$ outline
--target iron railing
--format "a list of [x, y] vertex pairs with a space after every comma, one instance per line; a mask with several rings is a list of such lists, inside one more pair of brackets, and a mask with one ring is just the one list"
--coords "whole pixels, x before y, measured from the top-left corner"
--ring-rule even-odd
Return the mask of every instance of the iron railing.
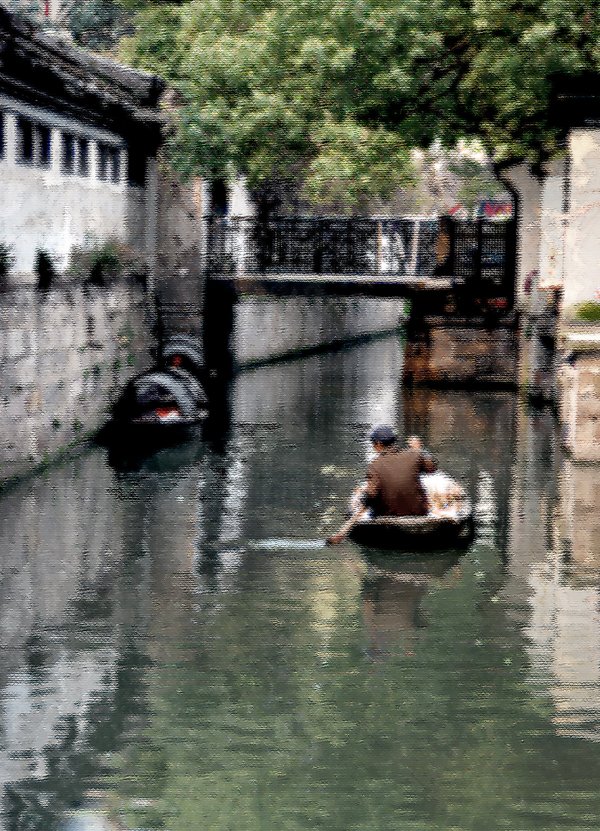
[[270, 219], [211, 217], [207, 219], [207, 269], [212, 273], [279, 275], [327, 274], [338, 275], [387, 274], [391, 276], [430, 272], [435, 267], [435, 242], [438, 224], [437, 220], [397, 218], [387, 219], [290, 217]]
[[450, 255], [446, 270], [454, 276], [476, 286], [486, 294], [504, 296], [512, 299], [514, 289], [516, 254], [516, 225], [514, 220], [498, 222], [481, 219], [475, 220], [451, 220], [450, 225]]
[[[265, 220], [253, 217], [213, 217], [205, 218], [206, 272], [213, 275], [259, 276], [296, 275], [360, 275], [410, 277], [452, 276], [465, 282], [481, 284], [487, 292], [508, 294], [514, 282], [514, 222], [492, 222], [484, 220], [447, 220], [442, 223], [432, 218], [372, 218], [278, 217]], [[440, 245], [440, 234], [446, 234], [445, 244]]]

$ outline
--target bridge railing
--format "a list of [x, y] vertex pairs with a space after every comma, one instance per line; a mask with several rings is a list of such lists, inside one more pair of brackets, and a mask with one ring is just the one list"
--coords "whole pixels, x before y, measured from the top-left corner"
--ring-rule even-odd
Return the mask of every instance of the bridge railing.
[[253, 217], [212, 217], [205, 217], [206, 270], [209, 275], [264, 276], [293, 275], [364, 275], [397, 277], [452, 276], [482, 289], [484, 293], [509, 295], [514, 281], [514, 222], [495, 222], [487, 220], [461, 220], [420, 217], [351, 218], [313, 217], [280, 217], [265, 219]]
[[227, 273], [239, 275], [362, 275], [366, 274], [395, 276], [433, 273], [435, 266], [435, 243], [438, 233], [438, 220], [428, 218], [349, 218], [285, 217], [263, 220], [252, 217], [207, 217], [206, 221], [207, 269], [210, 274]]
[[491, 295], [500, 295], [512, 299], [514, 291], [516, 256], [516, 223], [512, 220], [499, 222], [480, 219], [473, 220], [451, 220], [449, 226], [450, 250], [446, 267], [438, 270], [450, 274], [477, 288], [480, 293]]

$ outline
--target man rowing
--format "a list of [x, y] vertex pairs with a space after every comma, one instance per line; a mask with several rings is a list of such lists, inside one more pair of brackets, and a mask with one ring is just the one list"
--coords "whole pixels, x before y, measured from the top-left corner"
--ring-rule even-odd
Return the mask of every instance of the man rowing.
[[370, 510], [372, 516], [422, 516], [428, 513], [428, 499], [420, 478], [421, 474], [436, 472], [437, 466], [431, 456], [418, 447], [410, 447], [400, 450], [396, 433], [393, 428], [387, 425], [381, 425], [374, 428], [369, 437], [377, 457], [368, 466], [365, 483], [353, 495], [356, 506], [353, 516], [339, 531], [328, 538], [328, 544], [337, 544], [343, 541], [353, 526]]

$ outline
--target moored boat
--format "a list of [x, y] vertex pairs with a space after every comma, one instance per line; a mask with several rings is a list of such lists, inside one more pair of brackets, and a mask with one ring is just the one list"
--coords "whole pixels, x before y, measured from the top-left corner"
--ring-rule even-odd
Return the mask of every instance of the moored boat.
[[395, 516], [383, 516], [362, 519], [355, 523], [349, 533], [350, 538], [357, 543], [368, 547], [397, 550], [448, 550], [467, 547], [473, 541], [474, 531], [474, 521], [471, 505], [466, 502], [455, 515]]
[[135, 438], [144, 441], [172, 442], [184, 437], [189, 430], [205, 419], [208, 414], [208, 400], [200, 383], [190, 372], [179, 367], [169, 367], [165, 369], [155, 369], [138, 376], [130, 381], [124, 390], [113, 410], [113, 433], [122, 439], [129, 440]]

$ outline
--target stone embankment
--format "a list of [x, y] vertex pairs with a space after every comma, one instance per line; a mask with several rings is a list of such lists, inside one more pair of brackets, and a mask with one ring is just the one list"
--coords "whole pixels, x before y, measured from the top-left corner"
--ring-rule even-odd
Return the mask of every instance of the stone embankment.
[[126, 380], [149, 365], [152, 340], [146, 293], [135, 283], [120, 281], [107, 288], [84, 288], [79, 285], [53, 288], [45, 293], [29, 287], [17, 288], [0, 293], [0, 484], [40, 467], [99, 429], [106, 420], [109, 408]]

